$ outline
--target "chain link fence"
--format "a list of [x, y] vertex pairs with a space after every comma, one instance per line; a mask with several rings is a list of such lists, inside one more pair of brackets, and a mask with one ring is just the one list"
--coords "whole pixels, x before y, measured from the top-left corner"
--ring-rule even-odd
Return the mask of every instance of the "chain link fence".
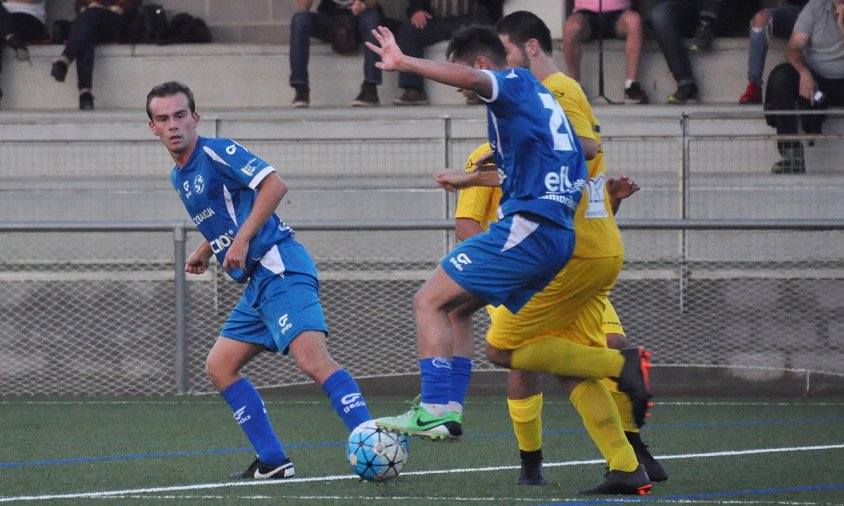
[[[182, 271], [184, 252], [201, 239], [191, 228], [163, 223], [138, 225], [104, 224], [43, 226], [25, 231], [14, 225], [0, 225], [0, 306], [0, 394], [158, 394], [210, 392], [211, 386], [204, 374], [204, 359], [228, 314], [240, 296], [242, 286], [230, 281], [217, 266], [202, 276], [186, 276]], [[623, 224], [629, 259], [611, 297], [632, 342], [653, 349], [656, 366], [697, 366], [763, 370], [773, 378], [787, 369], [844, 376], [844, 262], [838, 253], [844, 249], [844, 222], [805, 222], [641, 221]], [[329, 348], [334, 357], [360, 379], [418, 373], [412, 296], [453, 243], [448, 220], [423, 223], [348, 223], [300, 225], [296, 237], [310, 248], [320, 270], [322, 298], [330, 327]], [[290, 359], [264, 353], [245, 370], [258, 387], [310, 383]], [[495, 369], [483, 357], [483, 334], [488, 323], [482, 311], [476, 318], [476, 371]], [[68, 235], [85, 238], [85, 248], [66, 252], [61, 246]], [[31, 262], [31, 248], [47, 248], [57, 255]]]
[[[757, 377], [775, 377], [788, 369], [844, 377], [844, 242], [840, 220], [844, 213], [841, 133], [797, 137], [807, 144], [807, 175], [771, 175], [770, 166], [777, 158], [774, 135], [760, 134], [761, 113], [728, 118], [703, 114], [672, 117], [602, 117], [609, 175], [631, 174], [643, 189], [621, 207], [626, 262], [612, 300], [632, 341], [653, 348], [657, 366], [705, 366], [757, 371]], [[242, 288], [216, 269], [206, 275], [183, 277], [183, 255], [199, 241], [167, 183], [168, 154], [145, 132], [125, 132], [115, 125], [99, 125], [75, 140], [78, 128], [64, 129], [62, 139], [37, 138], [39, 129], [26, 130], [31, 138], [1, 141], [0, 216], [13, 221], [0, 225], [0, 394], [157, 394], [210, 392], [203, 361]], [[360, 378], [417, 374], [412, 296], [454, 241], [450, 230], [454, 199], [431, 185], [431, 173], [439, 167], [461, 168], [468, 153], [484, 140], [484, 121], [476, 118], [384, 118], [346, 121], [331, 118], [296, 121], [254, 118], [205, 121], [203, 135], [233, 137], [278, 167], [293, 189], [279, 210], [317, 261], [330, 330], [329, 347], [336, 359]], [[309, 383], [291, 360], [267, 354], [249, 364], [249, 376], [259, 387]], [[493, 369], [483, 358], [482, 339], [487, 323], [482, 314], [476, 320], [478, 370]], [[58, 218], [86, 223], [53, 223]], [[842, 111], [828, 113], [840, 122]], [[105, 216], [116, 223], [96, 223]]]

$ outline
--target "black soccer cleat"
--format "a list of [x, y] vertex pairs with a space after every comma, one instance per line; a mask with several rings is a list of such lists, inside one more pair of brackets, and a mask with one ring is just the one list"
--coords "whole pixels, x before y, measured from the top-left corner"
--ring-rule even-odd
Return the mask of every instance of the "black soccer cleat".
[[651, 454], [648, 449], [648, 445], [642, 442], [640, 434], [635, 432], [625, 432], [628, 441], [634, 449], [639, 464], [643, 465], [648, 475], [652, 482], [662, 482], [668, 480], [668, 474], [666, 470]]
[[230, 477], [238, 479], [253, 479], [258, 480], [279, 479], [294, 478], [295, 472], [292, 462], [289, 458], [285, 459], [281, 464], [275, 465], [270, 465], [262, 463], [257, 457], [246, 470], [233, 473]]
[[524, 451], [520, 451], [521, 461], [521, 468], [518, 485], [545, 485], [545, 481], [542, 464], [542, 454], [541, 449], [529, 452]]
[[593, 488], [580, 491], [580, 494], [588, 495], [611, 494], [638, 495], [650, 495], [653, 486], [645, 470], [643, 465], [640, 464], [636, 470], [631, 472], [626, 472], [615, 470], [608, 472], [605, 476], [605, 480], [600, 484]]
[[649, 401], [650, 396], [649, 370], [651, 366], [649, 360], [651, 353], [646, 351], [641, 347], [631, 347], [620, 350], [625, 360], [621, 373], [618, 378], [613, 378], [618, 384], [619, 390], [627, 394], [631, 401], [633, 418], [638, 427], [644, 426], [645, 418], [649, 416], [648, 409], [654, 405]]

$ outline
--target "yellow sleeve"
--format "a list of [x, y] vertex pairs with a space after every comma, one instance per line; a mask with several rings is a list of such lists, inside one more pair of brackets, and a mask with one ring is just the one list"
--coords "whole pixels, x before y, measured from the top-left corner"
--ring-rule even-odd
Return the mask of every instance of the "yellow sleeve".
[[543, 83], [553, 94], [564, 111], [578, 137], [593, 139], [597, 141], [593, 124], [592, 111], [587, 99], [579, 84], [575, 81], [561, 73], [557, 73], [548, 77]]

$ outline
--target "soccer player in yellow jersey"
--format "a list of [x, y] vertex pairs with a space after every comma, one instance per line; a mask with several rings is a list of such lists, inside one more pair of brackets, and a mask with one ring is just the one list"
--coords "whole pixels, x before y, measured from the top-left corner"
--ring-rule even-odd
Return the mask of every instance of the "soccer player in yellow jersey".
[[[499, 23], [499, 33], [507, 49], [509, 66], [528, 67], [557, 98], [567, 115], [590, 161], [588, 187], [575, 216], [576, 247], [571, 261], [544, 291], [536, 295], [517, 315], [502, 307], [490, 309], [492, 325], [487, 336], [488, 350], [518, 350], [522, 344], [558, 336], [576, 343], [607, 348], [606, 336], [601, 331], [601, 316], [610, 311], [610, 321], [618, 321], [606, 297], [620, 268], [623, 251], [620, 234], [613, 218], [613, 207], [605, 197], [605, 165], [599, 147], [598, 123], [579, 85], [558, 71], [551, 57], [550, 33], [542, 21], [533, 14], [522, 11], [507, 16]], [[649, 463], [659, 481], [666, 478], [665, 473], [638, 438], [629, 399], [615, 389], [615, 382], [609, 381], [615, 392], [615, 400], [605, 384], [598, 380], [562, 379], [561, 383], [568, 388], [572, 402], [580, 414], [590, 434], [609, 464], [611, 472], [603, 484], [585, 492], [596, 493], [648, 493], [651, 481], [638, 459]], [[523, 460], [521, 484], [540, 484], [544, 482], [541, 469], [541, 392], [538, 388], [537, 373], [518, 369], [513, 352], [508, 400]], [[474, 187], [462, 192], [458, 205], [456, 231], [458, 238], [464, 239], [479, 232], [494, 216], [498, 195], [496, 188]], [[460, 329], [454, 329], [454, 358], [467, 351], [466, 341], [471, 342], [471, 331], [466, 339]], [[486, 159], [489, 148], [486, 144], [474, 152], [467, 163], [467, 170]], [[646, 459], [628, 443], [627, 439], [646, 454]], [[448, 188], [451, 179], [440, 179]], [[623, 334], [617, 346], [624, 346]], [[627, 438], [623, 429], [630, 429]]]

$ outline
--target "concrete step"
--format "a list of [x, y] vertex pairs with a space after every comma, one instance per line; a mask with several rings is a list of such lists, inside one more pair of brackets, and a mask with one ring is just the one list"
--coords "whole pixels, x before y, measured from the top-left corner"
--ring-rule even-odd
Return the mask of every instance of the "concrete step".
[[[123, 109], [142, 109], [146, 94], [153, 85], [172, 79], [184, 81], [193, 88], [203, 108], [244, 108], [287, 107], [294, 97], [289, 86], [289, 46], [274, 44], [215, 44], [161, 46], [140, 44], [102, 45], [97, 48], [94, 82], [95, 106], [100, 110]], [[2, 110], [73, 110], [78, 108], [75, 65], [70, 70], [65, 83], [58, 83], [49, 75], [51, 63], [61, 54], [61, 45], [31, 46], [32, 65], [14, 61], [11, 51], [3, 51], [3, 73], [0, 77], [0, 86], [3, 90]], [[704, 102], [708, 104], [735, 103], [746, 85], [747, 39], [717, 39], [711, 52], [691, 55]], [[333, 53], [327, 45], [315, 41], [311, 49], [311, 98], [313, 106], [347, 106], [357, 94], [363, 77], [361, 55], [342, 56]], [[649, 40], [643, 49], [640, 78], [653, 103], [663, 102], [676, 87], [655, 42]], [[622, 41], [613, 40], [604, 42], [605, 96], [622, 103], [625, 60]], [[584, 88], [590, 96], [598, 94], [598, 43], [590, 43], [585, 46], [582, 75]], [[453, 88], [429, 82], [428, 93], [433, 104], [461, 104], [464, 100]], [[385, 73], [383, 86], [378, 87], [382, 106], [392, 107], [392, 100], [400, 94], [395, 73]], [[782, 41], [772, 41], [768, 62], [768, 70], [784, 59]], [[445, 42], [427, 48], [427, 57], [437, 59], [444, 58]], [[556, 58], [561, 69], [566, 69], [558, 51]]]

